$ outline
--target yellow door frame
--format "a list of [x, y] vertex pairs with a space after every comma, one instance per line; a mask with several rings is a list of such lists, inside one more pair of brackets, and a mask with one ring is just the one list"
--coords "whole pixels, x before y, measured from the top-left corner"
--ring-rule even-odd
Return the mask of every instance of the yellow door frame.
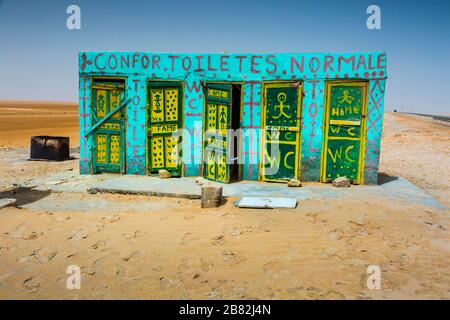
[[295, 163], [295, 170], [296, 178], [299, 179], [300, 177], [300, 171], [301, 149], [300, 147], [301, 143], [301, 125], [302, 113], [303, 91], [303, 81], [297, 80], [293, 80], [289, 81], [266, 81], [262, 83], [262, 102], [260, 142], [260, 153], [261, 157], [259, 175], [258, 173], [258, 178], [260, 181], [273, 182], [280, 182], [287, 183], [287, 180], [277, 179], [266, 179], [264, 173], [264, 159], [265, 159], [264, 155], [266, 138], [265, 139], [266, 117], [266, 88], [280, 88], [286, 87], [286, 84], [298, 83], [299, 85], [297, 89], [298, 91], [297, 113], [298, 115], [297, 122], [298, 136], [295, 143], [296, 145], [296, 153], [297, 155]]
[[321, 172], [321, 176], [320, 178], [321, 182], [327, 182], [326, 175], [326, 167], [328, 143], [329, 123], [329, 113], [331, 97], [330, 91], [333, 86], [342, 85], [358, 87], [364, 88], [363, 105], [361, 111], [361, 124], [360, 137], [359, 139], [351, 138], [347, 138], [342, 140], [360, 140], [360, 150], [359, 159], [357, 180], [352, 182], [355, 184], [364, 184], [364, 167], [366, 132], [366, 122], [367, 114], [368, 96], [369, 82], [365, 80], [331, 80], [326, 82], [325, 99], [325, 106], [324, 110], [325, 114], [323, 125], [324, 131], [324, 137], [322, 151]]

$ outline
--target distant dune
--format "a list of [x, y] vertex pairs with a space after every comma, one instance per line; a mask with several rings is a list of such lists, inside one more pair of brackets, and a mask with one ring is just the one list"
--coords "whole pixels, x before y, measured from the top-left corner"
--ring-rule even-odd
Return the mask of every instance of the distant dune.
[[78, 103], [60, 102], [32, 101], [6, 101], [4, 100], [0, 102], [0, 147], [29, 147], [31, 136], [44, 135], [67, 136], [70, 138], [70, 146], [74, 147], [79, 145], [78, 119]]

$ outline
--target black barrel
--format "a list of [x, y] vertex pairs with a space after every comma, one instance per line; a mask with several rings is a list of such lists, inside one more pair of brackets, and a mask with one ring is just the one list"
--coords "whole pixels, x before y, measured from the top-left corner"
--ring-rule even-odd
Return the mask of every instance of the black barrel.
[[30, 160], [46, 160], [61, 161], [70, 159], [69, 152], [69, 137], [42, 136], [31, 136]]

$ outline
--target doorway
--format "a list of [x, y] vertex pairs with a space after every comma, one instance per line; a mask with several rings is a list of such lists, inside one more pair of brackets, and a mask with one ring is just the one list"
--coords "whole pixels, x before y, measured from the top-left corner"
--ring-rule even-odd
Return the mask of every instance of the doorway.
[[278, 83], [268, 83], [263, 85], [263, 100], [262, 133], [262, 163], [261, 178], [264, 181], [281, 182], [286, 182], [293, 178], [299, 179], [300, 173], [300, 141], [301, 119], [302, 87], [301, 82], [280, 82]]
[[363, 183], [363, 162], [365, 134], [365, 123], [367, 108], [367, 91], [368, 83], [365, 81], [335, 81], [327, 83], [326, 88], [326, 97], [325, 112], [326, 116], [325, 125], [324, 143], [322, 159], [322, 182], [328, 182], [340, 177], [347, 177], [352, 183], [359, 184]]
[[157, 174], [159, 170], [164, 169], [170, 172], [172, 176], [181, 176], [181, 136], [178, 129], [181, 129], [182, 119], [182, 82], [170, 81], [149, 81], [147, 91], [147, 170], [149, 174]]
[[113, 172], [117, 173], [124, 172], [124, 134], [125, 112], [123, 107], [125, 103], [125, 82], [123, 79], [109, 78], [101, 78], [103, 79], [94, 78], [92, 86], [92, 103], [91, 107], [92, 129], [92, 133], [94, 141], [93, 164], [93, 173], [109, 172]]
[[205, 100], [203, 128], [203, 176], [210, 180], [224, 183], [228, 183], [240, 180], [241, 139], [240, 134], [241, 120], [242, 85], [231, 83], [206, 83], [204, 86], [206, 99]]

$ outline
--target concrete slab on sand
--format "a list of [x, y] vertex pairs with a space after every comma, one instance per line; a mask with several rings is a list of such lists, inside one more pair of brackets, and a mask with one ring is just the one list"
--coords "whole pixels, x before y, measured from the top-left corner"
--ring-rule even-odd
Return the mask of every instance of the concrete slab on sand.
[[[368, 197], [383, 197], [393, 200], [398, 200], [446, 209], [446, 208], [420, 188], [401, 177], [393, 177], [388, 181], [376, 186], [353, 186], [349, 188], [335, 188], [330, 184], [306, 183], [300, 188], [289, 188], [287, 184], [247, 181], [223, 185], [223, 197], [241, 197], [245, 196], [258, 197], [292, 197], [300, 201], [308, 199], [326, 199], [351, 198], [364, 199]], [[113, 193], [171, 197], [182, 198], [199, 199], [201, 194], [201, 187], [196, 182], [196, 177], [161, 179], [157, 177], [130, 175], [106, 174], [81, 176], [74, 172], [66, 171], [27, 182], [28, 187], [55, 192], [83, 193], [87, 191], [91, 193]]]
[[11, 206], [16, 206], [16, 199], [10, 198], [3, 198], [5, 199], [0, 199], [0, 209], [3, 208]]

